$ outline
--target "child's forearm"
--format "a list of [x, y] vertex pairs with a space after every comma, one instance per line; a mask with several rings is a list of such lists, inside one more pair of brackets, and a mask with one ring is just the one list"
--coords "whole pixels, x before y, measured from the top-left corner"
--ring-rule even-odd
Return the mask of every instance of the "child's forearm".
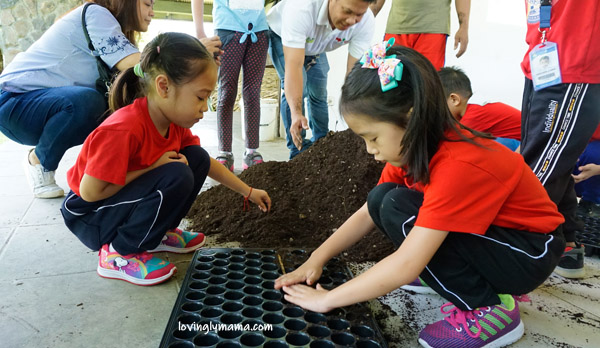
[[325, 265], [330, 259], [348, 248], [358, 242], [361, 238], [374, 229], [375, 226], [368, 212], [367, 204], [366, 203], [341, 225], [339, 229], [335, 232], [317, 249], [311, 254], [310, 259], [315, 262]]
[[124, 186], [111, 183], [104, 181], [88, 175], [84, 174], [80, 183], [79, 188], [79, 193], [81, 198], [88, 202], [94, 202], [102, 200], [108, 198], [112, 196], [122, 189]]
[[213, 158], [211, 156], [210, 161], [210, 167], [209, 171], [208, 176], [220, 183], [224, 185], [234, 191], [244, 196], [248, 196], [250, 192], [250, 187], [241, 180], [224, 166]]
[[152, 166], [135, 171], [129, 172], [126, 175], [126, 180], [125, 185], [119, 185], [94, 178], [86, 174], [83, 177], [80, 184], [80, 195], [85, 201], [92, 202], [99, 201], [111, 197], [120, 191], [123, 187], [147, 172], [155, 168], [153, 165]]
[[126, 181], [125, 185], [129, 184], [130, 183], [142, 175], [154, 169], [154, 166], [151, 166], [146, 168], [134, 171], [128, 172], [127, 171], [126, 177]]

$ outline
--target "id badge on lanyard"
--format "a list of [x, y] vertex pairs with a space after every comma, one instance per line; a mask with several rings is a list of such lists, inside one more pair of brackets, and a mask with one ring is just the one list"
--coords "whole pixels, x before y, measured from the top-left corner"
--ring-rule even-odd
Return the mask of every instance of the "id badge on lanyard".
[[557, 44], [546, 40], [546, 31], [550, 30], [551, 4], [551, 0], [542, 0], [539, 13], [540, 15], [540, 26], [539, 30], [542, 34], [541, 43], [537, 45], [530, 51], [529, 56], [533, 86], [536, 91], [544, 88], [562, 83], [561, 71], [559, 61]]
[[264, 6], [264, 0], [230, 0], [228, 1], [229, 7], [230, 9], [237, 10], [263, 10]]

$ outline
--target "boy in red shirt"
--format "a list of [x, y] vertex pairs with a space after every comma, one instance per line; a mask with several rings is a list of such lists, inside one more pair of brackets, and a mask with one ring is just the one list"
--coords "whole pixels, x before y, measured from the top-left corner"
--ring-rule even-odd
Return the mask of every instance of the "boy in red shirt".
[[521, 112], [517, 109], [502, 103], [488, 103], [483, 105], [469, 104], [468, 101], [472, 95], [471, 83], [469, 79], [461, 69], [454, 67], [444, 67], [438, 73], [442, 82], [447, 98], [448, 107], [455, 118], [464, 125], [477, 131], [489, 133], [496, 137], [497, 141], [514, 151], [519, 147], [521, 136]]

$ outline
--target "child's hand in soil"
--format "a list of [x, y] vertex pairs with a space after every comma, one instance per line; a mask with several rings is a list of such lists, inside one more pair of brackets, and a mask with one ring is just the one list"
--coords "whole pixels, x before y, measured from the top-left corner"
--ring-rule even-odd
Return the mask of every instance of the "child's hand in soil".
[[326, 304], [327, 300], [327, 295], [329, 291], [324, 289], [320, 284], [317, 284], [316, 289], [302, 284], [297, 284], [290, 286], [284, 286], [283, 289], [285, 293], [284, 297], [287, 301], [309, 310], [322, 313], [330, 311], [334, 308]]
[[308, 260], [298, 268], [292, 272], [285, 274], [277, 279], [276, 279], [274, 287], [276, 289], [280, 289], [285, 286], [290, 286], [292, 285], [307, 282], [305, 283], [309, 285], [313, 285], [320, 277], [322, 273], [322, 265], [312, 263]]
[[248, 198], [249, 200], [258, 205], [260, 209], [264, 212], [266, 212], [270, 211], [271, 205], [271, 200], [267, 192], [263, 190], [257, 189], [253, 189]]

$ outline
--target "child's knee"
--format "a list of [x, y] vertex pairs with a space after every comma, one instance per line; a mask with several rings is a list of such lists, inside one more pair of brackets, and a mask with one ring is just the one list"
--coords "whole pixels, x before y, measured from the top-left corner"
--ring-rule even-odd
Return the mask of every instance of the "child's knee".
[[367, 203], [369, 208], [374, 207], [380, 207], [383, 201], [385, 196], [392, 190], [399, 186], [395, 183], [383, 183], [378, 185], [369, 192], [367, 199]]
[[204, 179], [208, 174], [210, 167], [210, 156], [206, 150], [200, 146], [194, 145], [185, 148], [181, 150], [181, 153], [187, 157], [189, 165], [193, 173], [193, 175], [196, 179], [200, 176]]
[[178, 194], [182, 195], [188, 193], [193, 190], [194, 182], [194, 176], [192, 171], [190, 167], [183, 163], [176, 162], [167, 164], [163, 165], [168, 167], [170, 180], [168, 180], [167, 185], [170, 190], [178, 192]]

